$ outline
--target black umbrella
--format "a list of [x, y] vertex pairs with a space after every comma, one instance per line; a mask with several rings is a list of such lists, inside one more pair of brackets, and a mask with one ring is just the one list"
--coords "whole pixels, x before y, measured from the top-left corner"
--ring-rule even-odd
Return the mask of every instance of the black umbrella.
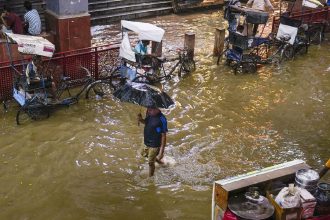
[[174, 103], [172, 99], [164, 92], [160, 90], [156, 87], [143, 83], [138, 83], [130, 82], [132, 83], [127, 83], [121, 87], [116, 90], [113, 94], [114, 96], [124, 102], [127, 102], [135, 104], [146, 107], [160, 108], [164, 108], [166, 109], [173, 105]]

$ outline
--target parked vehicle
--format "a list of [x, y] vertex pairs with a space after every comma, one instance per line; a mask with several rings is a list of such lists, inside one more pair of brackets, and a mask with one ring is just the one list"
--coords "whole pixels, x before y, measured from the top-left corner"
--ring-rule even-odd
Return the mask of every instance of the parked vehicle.
[[[324, 37], [324, 32], [329, 32], [330, 18], [330, 7], [321, 3], [317, 0], [309, 1], [299, 1], [295, 0], [289, 1], [290, 0], [281, 2], [280, 7], [280, 12], [278, 16], [273, 16], [273, 21], [272, 32], [276, 32], [282, 17], [288, 17], [295, 20], [299, 20], [305, 29], [305, 33], [308, 37], [309, 43], [314, 44], [320, 44]], [[282, 3], [290, 4], [287, 9], [283, 9]]]
[[[52, 76], [46, 74], [55, 50], [54, 45], [47, 40], [41, 37], [39, 37], [6, 33], [6, 41], [12, 69], [14, 73], [13, 88], [13, 97], [20, 106], [16, 116], [16, 120], [17, 124], [24, 124], [31, 121], [44, 119], [49, 117], [52, 109], [61, 106], [68, 106], [77, 103], [81, 95], [86, 91], [90, 91], [92, 87], [93, 93], [103, 97], [106, 91], [100, 89], [100, 87], [93, 85], [101, 83], [94, 79], [86, 68], [82, 67], [82, 71], [86, 71], [86, 77], [78, 80], [71, 80], [70, 78], [63, 75], [60, 80], [56, 88], [53, 87]], [[9, 45], [13, 43], [18, 44], [18, 51], [23, 55], [32, 55], [34, 61], [37, 56], [41, 61], [41, 57], [46, 57], [46, 59], [39, 62], [44, 62], [43, 68], [36, 68], [35, 64], [29, 62], [22, 58], [21, 61], [22, 65], [14, 65], [11, 54], [12, 52]], [[74, 95], [70, 91], [71, 85], [76, 85], [79, 84], [83, 84], [83, 87]], [[26, 70], [35, 72], [32, 74], [37, 74], [32, 86], [31, 78]], [[67, 95], [63, 94], [67, 91]]]
[[[225, 41], [225, 50], [223, 53], [226, 58], [226, 64], [232, 67], [236, 73], [240, 72], [245, 73], [253, 73], [257, 71], [257, 66], [259, 65], [272, 63], [277, 64], [285, 60], [289, 60], [300, 54], [304, 54], [307, 53], [309, 44], [308, 41], [308, 37], [305, 30], [301, 24], [301, 21], [284, 16], [281, 17], [280, 23], [276, 33], [272, 33], [265, 37], [263, 37], [264, 27], [268, 20], [268, 13], [248, 8], [234, 6], [230, 6], [232, 11], [238, 12], [242, 18], [239, 20], [243, 20], [244, 30], [234, 32], [230, 31], [229, 36]], [[257, 35], [251, 34], [253, 25], [262, 25], [261, 32]], [[220, 59], [221, 55], [218, 58], [218, 64]]]
[[128, 33], [131, 31], [137, 34], [139, 41], [151, 41], [156, 43], [156, 52], [161, 43], [165, 31], [157, 26], [147, 23], [121, 20], [123, 37], [120, 48], [119, 59], [119, 65], [114, 67], [111, 71], [110, 78], [111, 85], [115, 88], [123, 84], [127, 81], [138, 82], [142, 82], [152, 84], [166, 79], [170, 79], [173, 75], [174, 71], [178, 68], [178, 73], [179, 77], [183, 72], [189, 73], [195, 71], [195, 62], [188, 55], [187, 50], [183, 49], [181, 50], [177, 50], [178, 55], [176, 64], [172, 67], [170, 71], [166, 71], [163, 64], [166, 62], [176, 60], [168, 60], [163, 57], [159, 57], [155, 54], [140, 54], [135, 52], [132, 48]]

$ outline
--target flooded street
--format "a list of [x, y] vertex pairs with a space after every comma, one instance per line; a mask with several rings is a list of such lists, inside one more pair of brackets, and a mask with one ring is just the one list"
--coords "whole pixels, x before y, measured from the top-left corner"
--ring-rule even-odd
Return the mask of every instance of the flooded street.
[[[330, 156], [330, 42], [326, 41], [320, 46], [312, 46], [307, 55], [285, 63], [278, 69], [268, 66], [261, 67], [256, 74], [234, 75], [232, 69], [222, 64], [217, 67], [216, 59], [211, 56], [214, 39], [214, 28], [221, 26], [220, 15], [215, 12], [203, 12], [184, 16], [172, 15], [142, 20], [159, 25], [166, 30], [163, 46], [166, 54], [177, 47], [182, 47], [184, 33], [188, 31], [196, 32], [196, 72], [182, 79], [176, 77], [163, 84], [163, 88], [176, 102], [175, 108], [163, 111], [168, 120], [169, 133], [165, 154], [171, 164], [166, 167], [156, 167], [156, 178], [148, 178], [148, 165], [138, 154], [142, 142], [143, 126], [138, 126], [136, 116], [140, 111], [140, 107], [112, 99], [103, 101], [91, 100], [82, 100], [76, 105], [56, 111], [49, 119], [32, 123], [26, 126], [16, 126], [15, 119], [17, 108], [15, 103], [11, 101], [8, 113], [1, 111], [0, 126], [0, 219], [62, 219], [139, 219], [151, 220], [160, 219], [201, 220], [210, 218], [211, 214], [212, 184], [215, 180], [295, 159], [302, 159], [315, 168], [319, 168]], [[111, 34], [108, 41], [116, 42], [120, 33], [118, 26], [111, 26]], [[105, 41], [96, 37], [92, 43], [99, 44]], [[330, 180], [329, 174], [325, 177]]]

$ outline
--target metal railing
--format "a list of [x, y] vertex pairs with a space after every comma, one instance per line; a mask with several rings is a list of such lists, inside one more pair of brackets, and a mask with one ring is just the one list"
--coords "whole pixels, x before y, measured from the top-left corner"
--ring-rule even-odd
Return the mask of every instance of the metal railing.
[[[115, 63], [119, 55], [119, 50], [118, 46], [108, 45], [95, 47], [87, 48], [55, 54], [50, 62], [52, 66], [57, 68], [52, 73], [53, 78], [57, 79], [63, 76], [69, 77], [73, 80], [80, 79], [85, 77], [85, 72], [80, 68], [83, 67], [87, 68], [95, 79], [99, 79], [101, 75], [104, 76], [108, 73], [104, 73], [104, 64], [110, 67], [116, 65]], [[13, 81], [15, 73], [11, 66], [10, 62], [4, 62], [0, 64], [0, 101], [8, 100], [12, 98], [13, 85]], [[16, 68], [23, 73], [23, 67], [22, 60], [18, 60], [13, 62]], [[24, 63], [29, 62], [29, 59], [26, 59]]]

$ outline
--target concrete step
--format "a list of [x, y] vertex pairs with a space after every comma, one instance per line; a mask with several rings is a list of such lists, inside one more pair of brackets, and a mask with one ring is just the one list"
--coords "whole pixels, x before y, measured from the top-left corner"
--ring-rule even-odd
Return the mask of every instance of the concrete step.
[[156, 0], [100, 0], [93, 2], [89, 1], [89, 10], [99, 9], [104, 8], [110, 7], [121, 6], [133, 5], [143, 3], [151, 3], [160, 2]]
[[156, 0], [106, 0], [92, 1], [90, 0], [88, 3], [90, 9], [94, 9], [94, 8], [99, 6], [100, 7], [105, 7], [123, 5], [132, 5], [141, 3], [154, 2], [159, 2]]
[[93, 26], [94, 25], [102, 25], [115, 22], [124, 19], [131, 20], [140, 18], [145, 17], [155, 16], [168, 14], [172, 12], [172, 7], [164, 7], [160, 8], [155, 8], [144, 10], [139, 10], [128, 12], [111, 15], [93, 16], [91, 20]]
[[97, 9], [91, 10], [89, 11], [92, 17], [99, 16], [114, 15], [132, 11], [136, 11], [143, 10], [162, 8], [167, 7], [171, 7], [171, 1], [165, 0], [166, 1], [149, 2], [145, 3], [141, 3], [132, 5], [128, 5], [111, 7], [106, 7], [101, 9]]

